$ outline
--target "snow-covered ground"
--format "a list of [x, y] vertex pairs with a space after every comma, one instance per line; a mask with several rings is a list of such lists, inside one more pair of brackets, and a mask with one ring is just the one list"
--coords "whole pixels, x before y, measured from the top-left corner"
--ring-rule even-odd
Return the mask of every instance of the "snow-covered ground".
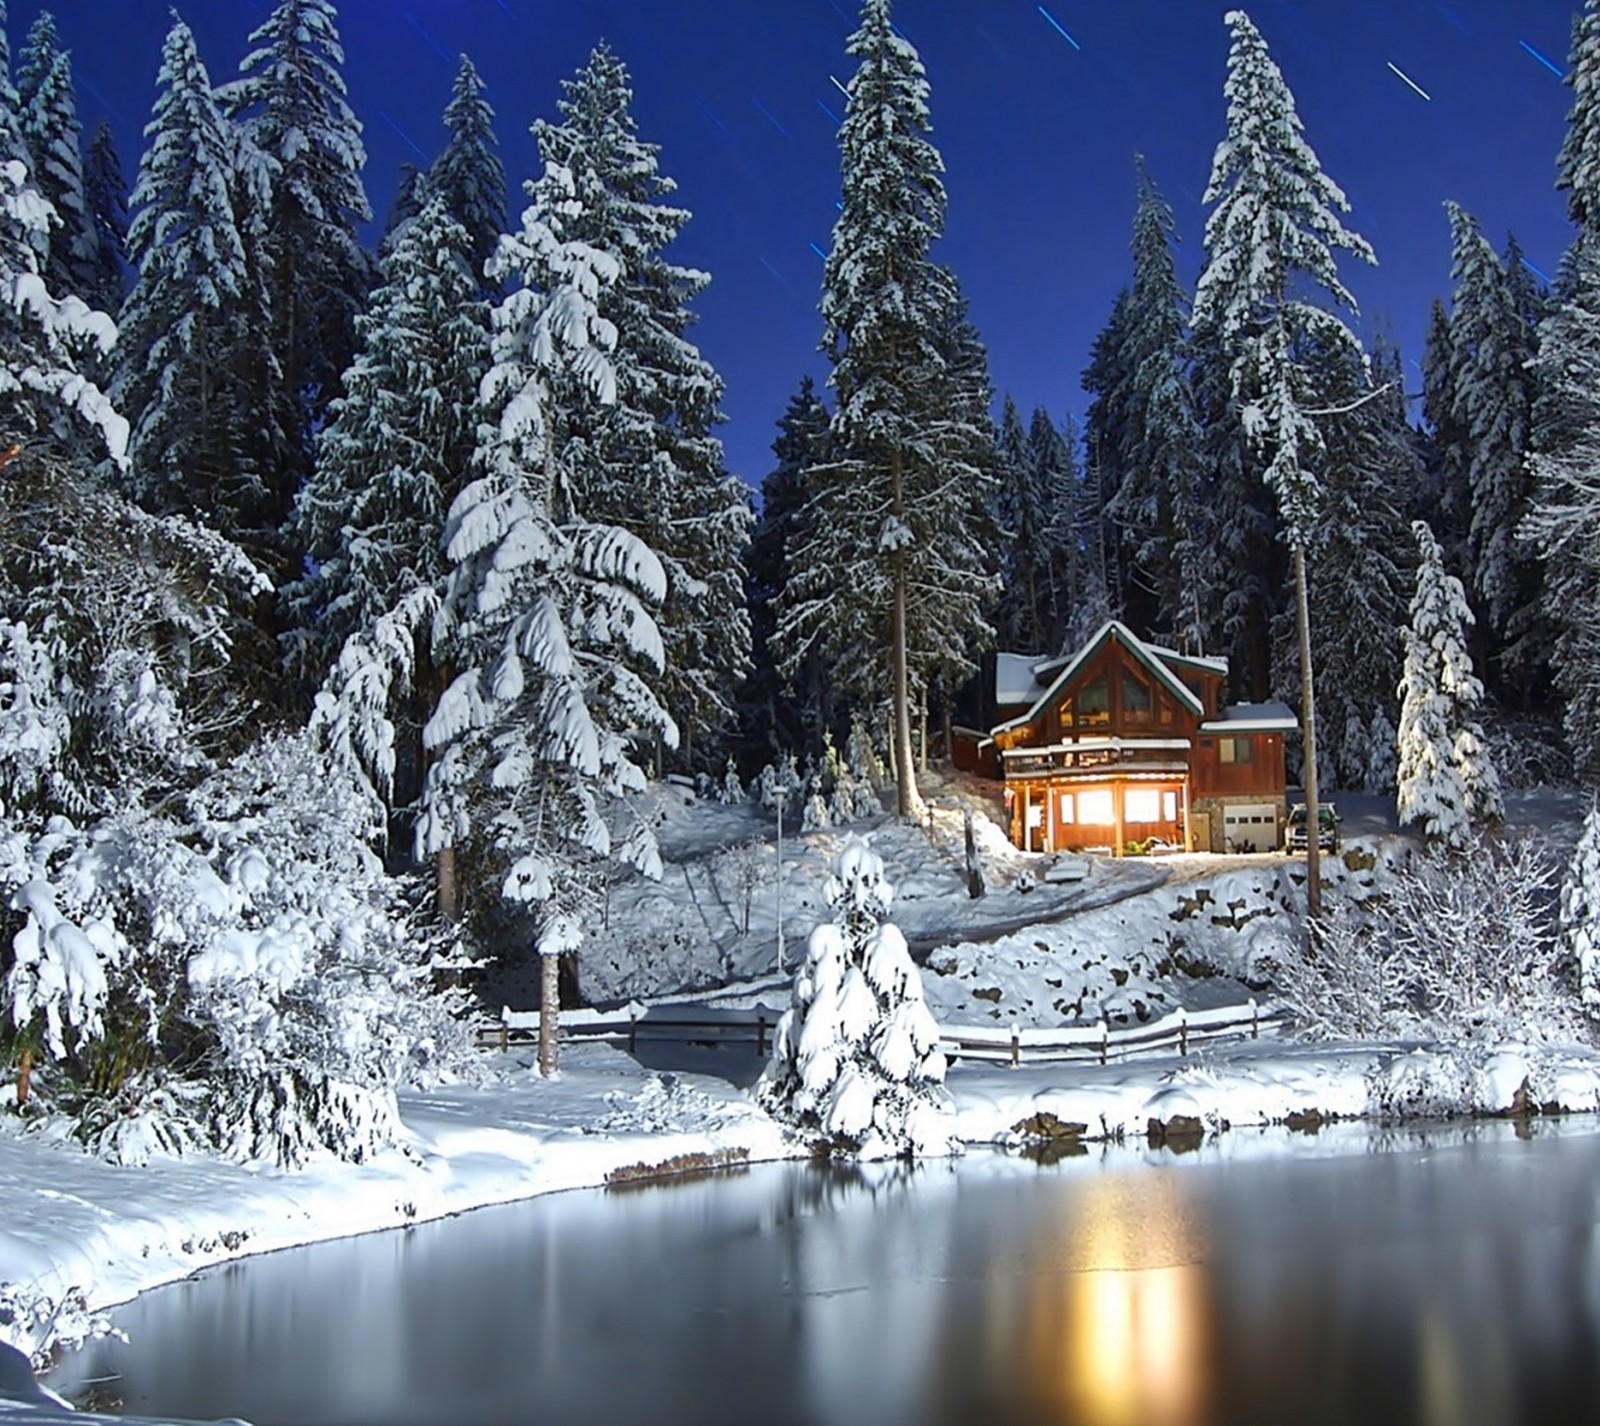
[[[496, 1055], [483, 1083], [402, 1096], [405, 1144], [360, 1166], [324, 1161], [298, 1173], [249, 1168], [201, 1156], [124, 1169], [0, 1118], [0, 1181], [7, 1185], [0, 1258], [0, 1337], [31, 1344], [27, 1321], [4, 1326], [4, 1311], [80, 1298], [88, 1314], [232, 1257], [421, 1221], [542, 1193], [601, 1184], [615, 1171], [685, 1159], [773, 1159], [802, 1153], [743, 1091], [757, 1067], [751, 1054], [729, 1048], [692, 1057], [714, 1076], [647, 1069], [617, 1050], [569, 1045], [558, 1080], [542, 1081], [521, 1055]], [[943, 1024], [1043, 1026], [1104, 1015], [1114, 1023], [1245, 999], [1287, 947], [1303, 886], [1303, 865], [1283, 857], [1098, 860], [1085, 882], [1018, 889], [1017, 877], [1042, 865], [1009, 847], [992, 823], [977, 820], [988, 896], [972, 901], [965, 886], [959, 788], [940, 799], [929, 832], [884, 819], [866, 827], [898, 884], [893, 918], [928, 954], [926, 998]], [[948, 1075], [962, 1141], [1017, 1146], [1023, 1133], [1083, 1125], [1082, 1134], [1169, 1156], [1222, 1129], [1320, 1118], [1505, 1111], [1518, 1102], [1600, 1112], [1600, 1054], [1582, 1047], [1514, 1049], [1468, 1057], [1416, 1047], [1259, 1041], [1107, 1065], [1027, 1061], [1015, 1069], [959, 1061]], [[648, 961], [666, 925], [684, 923], [680, 985], [724, 980], [729, 971], [771, 971], [776, 951], [770, 838], [757, 847], [770, 861], [752, 896], [747, 932], [724, 849], [757, 838], [766, 823], [758, 808], [699, 804], [674, 788], [661, 797], [669, 876], [660, 888], [628, 884], [614, 893], [608, 943], [619, 960]], [[786, 938], [792, 966], [825, 908], [821, 887], [842, 829], [785, 839]], [[1327, 864], [1347, 894], [1365, 894], [1392, 836], [1383, 809], [1343, 800], [1350, 853]], [[1582, 815], [1579, 798], [1529, 797], [1512, 819], [1551, 828], [1558, 845]], [[52, 1421], [33, 1406], [6, 1405], [0, 1390], [0, 1420]], [[783, 1004], [781, 981], [746, 984], [743, 995]], [[1152, 1120], [1172, 1129], [1169, 1146], [1150, 1150]]]

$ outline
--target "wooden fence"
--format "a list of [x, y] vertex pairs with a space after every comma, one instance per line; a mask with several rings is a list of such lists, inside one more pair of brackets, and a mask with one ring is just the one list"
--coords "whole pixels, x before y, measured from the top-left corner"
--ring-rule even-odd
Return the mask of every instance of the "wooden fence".
[[[1193, 1045], [1279, 1034], [1286, 1017], [1278, 1007], [1261, 1007], [1253, 997], [1246, 1004], [1201, 1011], [1178, 1010], [1156, 1021], [1115, 1027], [1105, 1019], [1083, 1025], [1048, 1029], [969, 1025], [947, 1026], [941, 1032], [941, 1047], [949, 1058], [1008, 1064], [1075, 1061], [1105, 1064], [1147, 1054], [1176, 1052], [1186, 1058]], [[631, 1054], [641, 1041], [675, 1041], [707, 1046], [753, 1045], [758, 1056], [766, 1054], [781, 1011], [767, 1006], [733, 1010], [687, 1005], [644, 1006], [633, 1002], [613, 1011], [578, 1009], [561, 1012], [561, 1038], [567, 1042], [595, 1040], [626, 1047]], [[500, 1020], [479, 1027], [479, 1044], [506, 1050], [513, 1044], [534, 1042], [538, 1032], [539, 1012], [503, 1010]]]

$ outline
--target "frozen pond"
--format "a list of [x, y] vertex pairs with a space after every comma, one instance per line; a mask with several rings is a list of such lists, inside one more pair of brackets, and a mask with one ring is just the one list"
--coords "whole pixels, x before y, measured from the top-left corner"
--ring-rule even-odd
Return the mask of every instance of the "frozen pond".
[[858, 1177], [787, 1165], [672, 1187], [561, 1195], [437, 1224], [245, 1261], [143, 1298], [117, 1314], [133, 1345], [96, 1347], [56, 1376], [59, 1387], [106, 1376], [128, 1411], [286, 1423], [644, 1425], [655, 1423], [1089, 1423], [1093, 1426], [1185, 1426], [1189, 1423], [1552, 1423], [1600, 1420], [1600, 1128], [1588, 1120], [1535, 1126], [1527, 1139], [1505, 1124], [1387, 1135], [1349, 1125], [1313, 1138], [1237, 1133], [1195, 1155], [1098, 1150], [1047, 1168], [995, 1155]]

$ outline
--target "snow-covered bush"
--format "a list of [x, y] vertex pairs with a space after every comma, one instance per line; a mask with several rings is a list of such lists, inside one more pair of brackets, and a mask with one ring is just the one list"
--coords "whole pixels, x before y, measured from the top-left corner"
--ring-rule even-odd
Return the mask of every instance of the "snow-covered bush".
[[738, 769], [734, 758], [730, 755], [727, 760], [725, 771], [719, 790], [719, 799], [723, 805], [734, 806], [743, 805], [747, 800], [746, 790], [739, 776]]
[[1307, 1033], [1318, 1038], [1414, 1039], [1491, 1044], [1505, 1040], [1534, 1042], [1583, 1036], [1574, 985], [1559, 964], [1553, 912], [1554, 869], [1546, 848], [1533, 838], [1499, 840], [1479, 837], [1458, 853], [1441, 844], [1418, 854], [1364, 902], [1340, 901], [1311, 926], [1309, 944], [1301, 958], [1286, 957], [1277, 976], [1279, 990]]
[[106, 1314], [89, 1310], [83, 1290], [76, 1288], [55, 1295], [36, 1284], [0, 1282], [0, 1342], [8, 1343], [26, 1356], [36, 1371], [47, 1370], [59, 1352], [73, 1350], [92, 1340], [109, 1337], [126, 1340], [124, 1333], [112, 1326]]
[[393, 1140], [398, 1129], [394, 1087], [449, 1072], [467, 1048], [458, 992], [433, 984], [453, 963], [449, 944], [417, 923], [401, 887], [373, 853], [372, 803], [301, 735], [264, 740], [191, 791], [183, 815], [156, 815], [137, 807], [82, 828], [56, 817], [40, 835], [6, 842], [0, 873], [21, 924], [10, 939], [4, 1010], [15, 1033], [34, 1039], [69, 1087], [57, 1100], [73, 1112], [81, 1137], [109, 1156], [127, 1162], [205, 1142], [235, 1156], [295, 1165], [319, 1149], [358, 1160]]
[[756, 1089], [762, 1106], [833, 1154], [866, 1160], [952, 1151], [953, 1104], [943, 1084], [946, 1067], [937, 1026], [924, 1001], [920, 977], [898, 928], [885, 920], [893, 897], [880, 857], [861, 839], [850, 835], [840, 848], [824, 893], [837, 918], [814, 929], [786, 1011], [776, 1032], [772, 1055]]
[[764, 809], [770, 812], [776, 811], [781, 794], [785, 810], [792, 810], [798, 803], [804, 787], [804, 781], [798, 769], [793, 753], [789, 752], [777, 763], [766, 764], [758, 773], [752, 788], [752, 794]]

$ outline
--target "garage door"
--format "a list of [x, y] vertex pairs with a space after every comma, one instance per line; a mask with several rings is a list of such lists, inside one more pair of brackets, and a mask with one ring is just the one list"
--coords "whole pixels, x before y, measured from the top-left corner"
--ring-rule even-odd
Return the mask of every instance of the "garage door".
[[1231, 851], [1245, 851], [1264, 852], [1276, 850], [1279, 844], [1277, 809], [1273, 803], [1260, 804], [1241, 804], [1224, 807], [1223, 814], [1226, 848]]

